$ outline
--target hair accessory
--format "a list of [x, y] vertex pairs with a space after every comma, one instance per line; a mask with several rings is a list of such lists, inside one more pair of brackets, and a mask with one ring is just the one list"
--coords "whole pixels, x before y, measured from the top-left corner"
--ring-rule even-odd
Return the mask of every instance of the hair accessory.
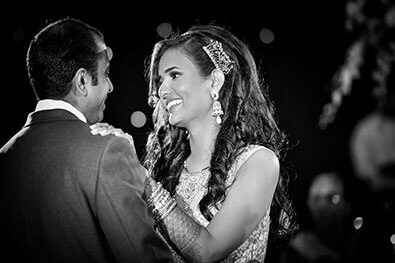
[[211, 39], [209, 44], [207, 46], [203, 46], [203, 50], [207, 53], [211, 60], [214, 64], [216, 68], [221, 70], [224, 74], [228, 74], [233, 67], [234, 65], [234, 61], [230, 59], [230, 58], [223, 49], [222, 47], [222, 43], [218, 41], [215, 41]]

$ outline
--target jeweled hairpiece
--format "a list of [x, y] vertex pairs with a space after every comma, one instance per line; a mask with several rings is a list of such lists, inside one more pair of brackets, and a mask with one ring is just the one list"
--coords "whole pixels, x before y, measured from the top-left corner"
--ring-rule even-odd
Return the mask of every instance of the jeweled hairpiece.
[[224, 74], [228, 74], [233, 67], [234, 65], [234, 61], [230, 59], [230, 58], [223, 49], [222, 47], [222, 43], [218, 41], [210, 40], [210, 42], [207, 46], [203, 46], [204, 51], [205, 51], [212, 61], [217, 69], [220, 69]]

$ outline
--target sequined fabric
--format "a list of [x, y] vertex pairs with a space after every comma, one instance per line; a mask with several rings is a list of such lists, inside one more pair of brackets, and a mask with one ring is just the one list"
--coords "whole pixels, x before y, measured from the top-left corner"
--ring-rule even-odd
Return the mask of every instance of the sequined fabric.
[[[209, 170], [205, 170], [201, 172], [191, 173], [185, 171], [185, 168], [181, 175], [179, 184], [176, 189], [178, 197], [178, 204], [191, 216], [202, 225], [206, 227], [209, 223], [201, 213], [198, 207], [200, 201], [207, 191], [207, 185], [210, 174]], [[256, 228], [244, 242], [225, 259], [220, 262], [229, 262], [236, 263], [247, 262], [251, 260], [255, 260], [259, 262], [264, 262], [268, 238], [270, 219], [268, 210], [265, 215]], [[245, 148], [236, 161], [229, 173], [226, 181], [226, 185], [229, 186], [233, 183], [237, 171], [242, 164], [256, 151], [263, 148], [269, 150], [262, 146], [252, 145]], [[176, 261], [179, 262], [185, 262], [177, 255], [175, 255]], [[218, 210], [214, 208], [211, 209], [214, 215]], [[217, 205], [220, 207], [221, 203]]]

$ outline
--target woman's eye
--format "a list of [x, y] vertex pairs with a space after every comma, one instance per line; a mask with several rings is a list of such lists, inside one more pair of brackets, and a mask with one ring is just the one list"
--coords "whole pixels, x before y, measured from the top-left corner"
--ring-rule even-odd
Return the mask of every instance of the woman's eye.
[[177, 72], [171, 72], [170, 75], [171, 78], [174, 79], [180, 76], [181, 74]]

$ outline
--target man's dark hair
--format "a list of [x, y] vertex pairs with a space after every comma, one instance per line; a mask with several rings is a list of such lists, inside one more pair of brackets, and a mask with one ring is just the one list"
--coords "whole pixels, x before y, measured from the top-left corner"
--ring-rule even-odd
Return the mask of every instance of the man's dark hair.
[[103, 55], [98, 52], [98, 47], [94, 37], [104, 38], [102, 33], [97, 29], [79, 20], [70, 18], [65, 18], [52, 23], [45, 27], [31, 40], [27, 54], [26, 60], [28, 73], [32, 87], [38, 100], [45, 99], [60, 99], [65, 97], [71, 90], [71, 82], [77, 70], [84, 67], [93, 77], [93, 84], [97, 85], [97, 71], [98, 59]]

